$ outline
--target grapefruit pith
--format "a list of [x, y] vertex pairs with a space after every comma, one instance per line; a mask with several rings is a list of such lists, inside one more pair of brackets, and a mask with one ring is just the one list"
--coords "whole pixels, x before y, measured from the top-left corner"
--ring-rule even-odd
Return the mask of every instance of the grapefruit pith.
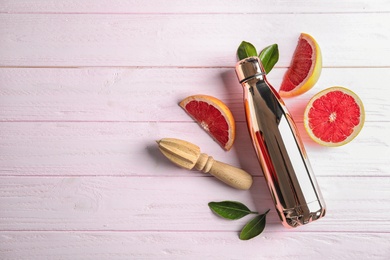
[[290, 65], [284, 76], [279, 92], [280, 96], [285, 97], [291, 97], [299, 95], [304, 93], [313, 87], [318, 80], [320, 76], [322, 68], [322, 56], [320, 48], [318, 44], [314, 38], [310, 34], [301, 33]]
[[309, 102], [304, 113], [304, 125], [310, 137], [317, 143], [327, 146], [341, 146], [353, 140], [359, 133], [363, 126], [365, 118], [365, 114], [363, 104], [360, 98], [353, 92], [343, 87], [337, 87], [339, 86], [326, 89], [315, 95]]
[[218, 143], [226, 150], [230, 150], [234, 142], [235, 138], [235, 121], [233, 115], [227, 105], [220, 100], [214, 97], [206, 95], [194, 95], [186, 98], [179, 103], [179, 104], [201, 127]]

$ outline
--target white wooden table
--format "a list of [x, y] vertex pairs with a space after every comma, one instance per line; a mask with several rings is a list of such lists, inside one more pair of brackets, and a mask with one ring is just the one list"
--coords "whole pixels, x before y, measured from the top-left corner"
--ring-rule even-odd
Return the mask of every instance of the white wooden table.
[[[389, 98], [390, 94], [390, 0], [367, 1], [269, 1], [265, 0], [221, 1], [192, 0], [150, 1], [129, 1], [0, 0], [0, 259], [390, 259], [390, 136]], [[313, 89], [302, 96], [286, 101], [300, 129], [313, 167], [328, 207], [327, 217], [317, 222], [292, 230], [282, 227], [273, 206], [247, 133], [242, 102], [242, 90], [234, 74], [235, 52], [242, 39], [251, 42], [260, 49], [274, 43], [279, 43], [280, 59], [268, 78], [277, 89], [288, 66], [300, 32], [307, 32], [315, 37], [321, 46], [323, 55], [323, 70], [319, 81]], [[324, 148], [310, 141], [302, 126], [302, 113], [308, 99], [319, 91], [334, 85], [342, 85], [356, 92], [364, 101], [366, 112], [366, 123], [360, 135], [348, 145], [337, 148]], [[175, 137], [193, 142], [215, 158], [245, 169], [254, 176], [254, 186], [248, 191], [235, 190], [206, 175], [181, 169], [171, 164], [159, 153], [155, 141], [164, 137]], [[192, 94], [206, 94], [221, 98], [231, 109], [237, 122], [237, 138], [232, 151], [225, 152], [177, 106], [180, 100]], [[220, 219], [209, 210], [207, 202], [223, 200], [239, 200], [251, 208], [262, 212], [270, 208], [265, 231], [260, 236], [248, 241], [239, 240], [238, 233], [249, 217], [234, 222]]]

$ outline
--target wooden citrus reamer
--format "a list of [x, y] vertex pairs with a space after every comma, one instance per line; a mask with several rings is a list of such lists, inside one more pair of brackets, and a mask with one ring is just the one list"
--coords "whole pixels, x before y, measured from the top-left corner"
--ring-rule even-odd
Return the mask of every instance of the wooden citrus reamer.
[[172, 138], [163, 138], [157, 142], [160, 150], [169, 160], [179, 166], [190, 170], [194, 168], [205, 173], [208, 173], [225, 183], [235, 188], [245, 190], [250, 188], [253, 182], [252, 177], [250, 174], [243, 170], [227, 164], [214, 160], [213, 157], [201, 152], [199, 147], [194, 144], [183, 140]]

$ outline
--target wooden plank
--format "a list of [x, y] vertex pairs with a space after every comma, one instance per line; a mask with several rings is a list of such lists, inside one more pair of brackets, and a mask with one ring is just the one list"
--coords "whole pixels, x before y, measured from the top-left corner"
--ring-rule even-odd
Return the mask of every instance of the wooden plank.
[[[187, 171], [174, 166], [159, 152], [155, 141], [165, 137], [175, 137], [195, 143], [205, 152], [217, 159], [242, 168], [256, 176], [262, 176], [247, 130], [246, 123], [237, 123], [237, 135], [235, 143], [231, 151], [226, 152], [195, 123], [85, 123], [36, 122], [20, 123], [14, 122], [6, 123], [2, 122], [0, 126], [0, 175], [17, 176], [36, 175], [40, 176], [77, 175], [88, 176], [92, 175], [129, 176], [196, 176], [201, 173]], [[302, 124], [298, 124], [310, 159], [317, 176], [389, 176], [389, 170], [390, 163], [387, 159], [389, 153], [390, 139], [388, 135], [389, 123], [377, 122], [367, 122], [359, 136], [349, 144], [338, 148], [327, 148], [313, 143], [306, 134]]]
[[270, 232], [266, 229], [260, 237], [247, 241], [239, 241], [236, 232], [183, 232], [180, 236], [175, 232], [91, 232], [0, 232], [0, 254], [3, 259], [129, 259], [255, 259], [263, 258], [268, 259], [275, 259], [275, 245], [283, 245], [278, 253], [278, 258], [293, 259], [322, 259], [325, 254], [327, 258], [338, 259], [386, 259], [390, 252], [389, 242], [390, 238], [390, 233], [336, 233], [332, 232], [316, 233], [293, 233], [289, 232], [277, 233]]
[[203, 0], [189, 0], [185, 1], [175, 0], [170, 0], [162, 2], [157, 0], [150, 0], [142, 2], [135, 0], [119, 1], [101, 0], [97, 2], [93, 0], [73, 1], [58, 0], [48, 1], [31, 0], [27, 1], [19, 0], [2, 0], [0, 8], [0, 12], [9, 13], [103, 13], [203, 13], [296, 13], [322, 13], [379, 12], [390, 12], [390, 6], [389, 1], [383, 0], [365, 1], [331, 0], [318, 2], [314, 5], [302, 0], [298, 1], [294, 1], [294, 4], [288, 4], [291, 2], [284, 0], [278, 0], [274, 1], [266, 0], [246, 0], [242, 1], [238, 4], [233, 0], [215, 0], [211, 1]]
[[[0, 121], [119, 121], [123, 122], [132, 121], [179, 121], [188, 122], [192, 121], [178, 105], [179, 101], [190, 95], [199, 94], [205, 94], [217, 97], [226, 103], [230, 108], [237, 121], [245, 122], [242, 97], [242, 89], [238, 82], [233, 68], [83, 68], [74, 69], [44, 68], [0, 68]], [[287, 105], [296, 121], [301, 123], [304, 109], [309, 99], [316, 93], [323, 89], [336, 85], [344, 86], [351, 89], [359, 95], [365, 105], [366, 121], [390, 121], [390, 105], [385, 94], [388, 90], [385, 82], [390, 82], [390, 75], [387, 68], [324, 68], [318, 82], [314, 88], [308, 92], [295, 98], [285, 99]], [[268, 79], [274, 87], [278, 90], [286, 68], [277, 68], [270, 72]]]
[[[389, 17], [388, 13], [314, 14], [300, 14], [289, 13], [271, 15], [257, 14], [216, 14], [176, 15], [126, 14], [122, 15], [32, 14], [17, 15], [11, 14], [0, 14], [0, 66], [53, 66], [57, 67], [82, 66], [167, 66], [212, 67], [232, 67], [235, 63], [236, 49], [242, 40], [250, 41], [260, 49], [274, 43], [279, 43], [280, 55], [279, 67], [288, 67], [300, 32], [309, 32], [319, 41], [324, 57], [324, 67], [390, 67], [387, 33], [390, 29]], [[248, 26], [248, 20], [252, 24], [256, 26]], [[370, 49], [366, 51], [369, 43]]]
[[[118, 177], [0, 177], [0, 231], [145, 231], [239, 231], [251, 216], [235, 221], [227, 221], [216, 216], [208, 208], [207, 203], [211, 201], [234, 200], [242, 202], [252, 209], [261, 212], [272, 209], [267, 218], [267, 230], [274, 232], [286, 231], [279, 221], [263, 178], [255, 178], [254, 185], [250, 191], [236, 190], [207, 177], [179, 177], [148, 177], [144, 178]], [[390, 232], [390, 223], [387, 213], [390, 209], [390, 177], [319, 177], [318, 181], [327, 205], [327, 216], [315, 223], [292, 230], [289, 232], [315, 232], [320, 231], [333, 232]]]
[[[389, 238], [390, 226], [388, 215], [390, 207], [390, 152], [388, 86], [390, 80], [389, 24], [390, 0], [360, 1], [336, 0], [311, 2], [300, 0], [292, 4], [285, 0], [203, 1], [187, 0], [149, 1], [129, 0], [123, 1], [1, 0], [0, 8], [0, 259], [260, 259], [387, 259], [390, 254]], [[309, 93], [285, 101], [296, 119], [328, 208], [327, 216], [318, 222], [293, 230], [286, 230], [280, 225], [247, 134], [242, 107], [242, 92], [233, 72], [236, 48], [243, 39], [253, 43], [259, 48], [279, 42], [280, 60], [268, 78], [277, 88], [290, 61], [300, 31], [310, 32], [318, 41], [323, 51], [324, 69], [319, 82]], [[357, 93], [365, 104], [367, 120], [362, 132], [351, 144], [338, 148], [326, 148], [313, 144], [302, 129], [302, 111], [309, 98], [315, 93], [331, 85], [344, 85]], [[169, 163], [159, 152], [154, 141], [163, 137], [177, 137], [191, 141], [216, 158], [243, 168], [255, 175], [253, 188], [248, 191], [235, 190], [206, 175], [181, 169]], [[176, 105], [183, 97], [199, 93], [215, 95], [227, 103], [238, 121], [237, 139], [232, 151], [225, 152]], [[212, 214], [206, 203], [225, 199], [242, 201], [252, 209], [262, 212], [271, 207], [265, 232], [258, 238], [245, 242], [238, 239], [238, 232], [251, 217], [236, 221], [225, 221]]]

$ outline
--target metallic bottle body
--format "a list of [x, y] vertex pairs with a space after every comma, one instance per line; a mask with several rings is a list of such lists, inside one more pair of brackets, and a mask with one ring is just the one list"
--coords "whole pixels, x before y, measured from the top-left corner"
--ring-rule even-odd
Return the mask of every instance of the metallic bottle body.
[[298, 131], [292, 118], [278, 94], [267, 81], [261, 63], [257, 57], [251, 57], [239, 62], [236, 67], [237, 75], [244, 89], [244, 101], [246, 117], [249, 132], [262, 169], [277, 211], [284, 226], [289, 227], [297, 227], [318, 219], [325, 215], [325, 204], [314, 176]]

